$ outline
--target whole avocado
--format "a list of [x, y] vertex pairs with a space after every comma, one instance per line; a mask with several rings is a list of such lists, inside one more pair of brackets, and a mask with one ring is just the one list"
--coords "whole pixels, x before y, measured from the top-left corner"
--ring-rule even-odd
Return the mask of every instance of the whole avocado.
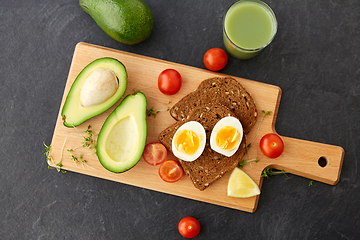
[[153, 28], [153, 16], [149, 7], [141, 0], [79, 0], [79, 4], [83, 10], [89, 14], [103, 31], [115, 40], [125, 44], [129, 44], [130, 45], [140, 43], [149, 37]]

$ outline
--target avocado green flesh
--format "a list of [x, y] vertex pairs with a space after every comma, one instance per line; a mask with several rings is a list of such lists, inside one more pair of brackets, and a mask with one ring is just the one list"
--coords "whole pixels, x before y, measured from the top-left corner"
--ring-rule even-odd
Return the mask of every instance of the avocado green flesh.
[[104, 123], [99, 133], [97, 141], [97, 153], [100, 163], [108, 170], [117, 173], [123, 172], [128, 170], [137, 164], [141, 157], [145, 146], [147, 133], [146, 114], [147, 101], [145, 95], [139, 92], [134, 95], [127, 95], [120, 104], [108, 117]]
[[79, 4], [84, 11], [88, 13], [102, 30], [111, 37], [117, 41], [130, 45], [140, 43], [149, 37], [153, 29], [153, 16], [151, 11], [147, 4], [141, 0], [79, 0]]
[[106, 152], [111, 159], [117, 162], [122, 162], [126, 163], [128, 160], [133, 158], [136, 151], [137, 144], [136, 140], [138, 139], [139, 135], [138, 129], [135, 121], [134, 116], [130, 115], [122, 119], [115, 124], [107, 137], [105, 144], [105, 148]]
[[[126, 70], [123, 64], [117, 60], [112, 58], [101, 58], [92, 62], [83, 69], [77, 77], [73, 83], [65, 101], [61, 114], [64, 121], [63, 124], [68, 127], [72, 127], [77, 126], [89, 119], [100, 114], [104, 112], [114, 105], [117, 101], [118, 102], [123, 95], [125, 91], [127, 83], [127, 75]], [[93, 106], [87, 107], [83, 107], [80, 101], [80, 94], [82, 87], [86, 81], [88, 77], [94, 70], [100, 68], [106, 68], [112, 70], [115, 74], [118, 80], [118, 87], [114, 95], [102, 103]]]

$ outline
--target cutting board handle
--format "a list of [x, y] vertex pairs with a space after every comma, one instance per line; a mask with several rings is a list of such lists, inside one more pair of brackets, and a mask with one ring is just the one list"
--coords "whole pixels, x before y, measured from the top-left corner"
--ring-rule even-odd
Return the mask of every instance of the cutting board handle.
[[286, 150], [279, 158], [272, 160], [272, 163], [268, 166], [276, 169], [283, 170], [290, 173], [332, 185], [334, 185], [339, 181], [344, 155], [344, 149], [338, 146], [331, 145], [285, 137], [282, 137]]

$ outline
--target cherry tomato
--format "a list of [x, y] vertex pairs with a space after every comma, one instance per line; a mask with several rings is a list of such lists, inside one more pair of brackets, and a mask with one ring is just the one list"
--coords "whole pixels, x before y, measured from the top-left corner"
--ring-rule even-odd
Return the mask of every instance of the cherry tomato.
[[158, 79], [158, 87], [159, 89], [163, 94], [170, 95], [176, 94], [180, 89], [182, 84], [182, 80], [181, 76], [179, 72], [173, 69], [167, 69], [163, 71], [162, 71], [159, 76]]
[[226, 53], [223, 49], [219, 48], [210, 48], [204, 55], [203, 60], [205, 67], [212, 71], [218, 71], [224, 68], [226, 65], [228, 61], [228, 57]]
[[159, 170], [159, 174], [162, 179], [167, 182], [172, 183], [177, 181], [181, 179], [183, 175], [183, 170], [179, 163], [173, 160], [166, 160], [160, 165]]
[[178, 229], [181, 235], [186, 238], [193, 238], [197, 236], [199, 234], [200, 230], [200, 223], [195, 218], [191, 217], [185, 217], [180, 221], [178, 225]]
[[154, 166], [159, 164], [163, 162], [166, 159], [167, 155], [167, 151], [164, 145], [158, 142], [153, 142], [155, 143], [150, 143], [146, 144], [142, 155], [145, 161], [149, 164]]
[[275, 158], [279, 157], [282, 153], [284, 149], [284, 144], [281, 138], [277, 134], [273, 133], [270, 133], [263, 136], [260, 141], [260, 148], [264, 155], [270, 158]]

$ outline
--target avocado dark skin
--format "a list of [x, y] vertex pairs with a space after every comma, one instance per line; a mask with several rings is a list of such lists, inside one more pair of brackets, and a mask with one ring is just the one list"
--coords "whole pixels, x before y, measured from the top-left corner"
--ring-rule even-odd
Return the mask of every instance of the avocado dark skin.
[[84, 11], [88, 13], [102, 30], [115, 40], [125, 44], [133, 45], [142, 42], [150, 36], [153, 28], [153, 16], [151, 11], [147, 4], [141, 0], [79, 0], [79, 4]]

